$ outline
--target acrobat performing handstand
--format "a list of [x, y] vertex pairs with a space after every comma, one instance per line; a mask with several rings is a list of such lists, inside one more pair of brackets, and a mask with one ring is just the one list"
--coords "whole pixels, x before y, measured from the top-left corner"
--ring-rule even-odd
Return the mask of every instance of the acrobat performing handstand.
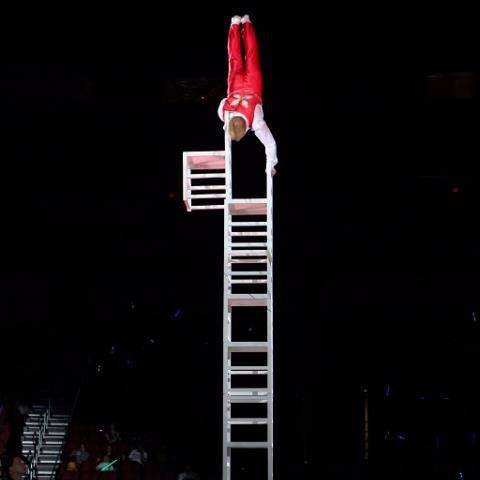
[[257, 39], [254, 28], [248, 15], [241, 16], [232, 16], [228, 37], [228, 54], [229, 64], [227, 97], [221, 101], [218, 110], [218, 114], [221, 120], [225, 121], [224, 117], [225, 111], [232, 112], [228, 126], [228, 131], [232, 140], [239, 141], [244, 137], [248, 130], [252, 130], [265, 147], [266, 159], [266, 172], [276, 173], [275, 166], [278, 162], [275, 140], [264, 119], [262, 103], [262, 76], [260, 64]]

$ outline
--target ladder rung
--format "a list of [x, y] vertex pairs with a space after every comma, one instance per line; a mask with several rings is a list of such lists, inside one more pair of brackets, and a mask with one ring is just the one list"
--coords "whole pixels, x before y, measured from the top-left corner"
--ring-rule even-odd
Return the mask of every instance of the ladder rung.
[[269, 423], [267, 418], [233, 418], [228, 420], [228, 422], [232, 425], [252, 425], [265, 424]]
[[221, 190], [225, 191], [225, 185], [193, 185], [195, 186], [191, 186], [190, 189], [191, 191], [195, 191], [204, 190], [202, 191], [209, 190]]
[[270, 397], [266, 395], [262, 396], [244, 396], [238, 395], [236, 396], [229, 396], [228, 400], [232, 403], [268, 403]]
[[254, 232], [250, 231], [237, 231], [229, 233], [231, 234], [229, 235], [239, 237], [248, 236], [260, 236], [265, 237], [267, 236], [267, 232], [265, 231], [256, 231]]
[[267, 279], [233, 279], [229, 282], [231, 282], [231, 284], [267, 284]]
[[267, 271], [228, 271], [227, 273], [228, 275], [237, 276], [267, 276]]
[[186, 177], [192, 179], [209, 178], [225, 178], [225, 174], [218, 173], [200, 174], [193, 174], [193, 173], [189, 175]]
[[230, 255], [233, 257], [244, 256], [266, 256], [267, 254], [267, 250], [238, 250], [234, 251], [231, 251]]
[[264, 352], [268, 351], [269, 343], [267, 342], [227, 342], [227, 346], [231, 352]]
[[223, 204], [219, 204], [217, 205], [199, 205], [197, 206], [193, 205], [190, 207], [192, 211], [193, 210], [222, 210], [224, 209], [224, 205]]
[[267, 226], [267, 222], [263, 221], [255, 222], [250, 222], [232, 221], [231, 224], [232, 227], [243, 226]]
[[230, 259], [230, 263], [235, 264], [244, 264], [263, 263], [267, 263], [267, 259], [252, 259], [244, 258], [242, 259]]
[[228, 298], [228, 302], [229, 306], [267, 306], [268, 298], [268, 294], [231, 294]]
[[269, 392], [268, 388], [249, 389], [239, 388], [230, 388], [229, 393], [232, 398], [238, 396], [251, 398], [249, 397], [264, 397], [262, 398], [268, 397], [269, 393]]
[[191, 196], [191, 199], [194, 200], [199, 199], [218, 198], [222, 198], [222, 199], [226, 198], [225, 192], [220, 194], [196, 194]]
[[230, 244], [232, 249], [237, 249], [247, 247], [267, 247], [267, 243], [265, 242], [236, 242]]
[[241, 374], [239, 375], [243, 375], [250, 374], [248, 375], [261, 374], [268, 374], [268, 367], [266, 366], [231, 366], [229, 369], [231, 374], [234, 375]]
[[267, 442], [228, 442], [227, 445], [228, 448], [235, 448], [254, 449], [269, 448], [271, 443]]

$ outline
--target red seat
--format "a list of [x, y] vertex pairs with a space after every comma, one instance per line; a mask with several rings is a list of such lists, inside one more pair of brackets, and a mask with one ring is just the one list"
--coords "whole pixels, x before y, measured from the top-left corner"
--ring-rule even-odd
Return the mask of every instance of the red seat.
[[116, 472], [107, 472], [109, 471], [101, 472], [102, 471], [98, 472], [98, 480], [116, 480]]
[[123, 480], [137, 480], [139, 479], [140, 471], [140, 466], [138, 463], [127, 460], [127, 461], [123, 463], [121, 469]]
[[77, 480], [78, 478], [78, 472], [74, 471], [69, 471], [65, 470], [61, 475], [61, 480]]

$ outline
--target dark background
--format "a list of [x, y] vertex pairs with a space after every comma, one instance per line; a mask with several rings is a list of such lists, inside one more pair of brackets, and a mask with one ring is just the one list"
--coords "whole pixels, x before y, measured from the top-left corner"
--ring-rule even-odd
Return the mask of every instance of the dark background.
[[[250, 12], [259, 37], [264, 78], [264, 115], [278, 143], [279, 172], [275, 179], [275, 299], [276, 459], [281, 478], [300, 478], [362, 463], [362, 388], [368, 388], [370, 413], [370, 458], [372, 465], [433, 464], [435, 434], [443, 431], [449, 439], [441, 454], [456, 469], [476, 462], [457, 452], [477, 448], [471, 432], [480, 432], [478, 415], [479, 307], [478, 303], [480, 171], [477, 165], [479, 97], [478, 58], [468, 12], [428, 12], [312, 11], [298, 7], [283, 12], [243, 7], [237, 10], [163, 12], [153, 19], [148, 12], [135, 12], [130, 20], [88, 22], [49, 45], [1, 48], [1, 124], [4, 135], [1, 166], [2, 244], [0, 299], [2, 389], [15, 397], [75, 393], [83, 378], [78, 414], [101, 420], [113, 417], [122, 427], [150, 430], [194, 460], [203, 472], [216, 472], [221, 464], [221, 331], [223, 224], [219, 213], [186, 213], [182, 204], [181, 151], [223, 149], [223, 132], [215, 110], [225, 91], [227, 31], [231, 14]], [[260, 196], [264, 180], [262, 147], [252, 135], [234, 148], [234, 195]]]

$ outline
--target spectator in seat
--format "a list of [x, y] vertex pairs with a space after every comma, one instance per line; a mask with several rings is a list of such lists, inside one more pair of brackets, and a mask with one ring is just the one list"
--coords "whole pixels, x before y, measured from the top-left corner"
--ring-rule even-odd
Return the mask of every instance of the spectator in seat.
[[130, 461], [139, 463], [140, 465], [144, 465], [147, 461], [148, 457], [147, 453], [140, 444], [133, 449], [131, 451], [128, 457]]
[[8, 467], [8, 474], [11, 480], [22, 480], [27, 472], [27, 466], [24, 460], [21, 456], [17, 455], [12, 458], [11, 462], [9, 462]]
[[194, 472], [192, 470], [191, 466], [187, 465], [185, 468], [185, 470], [178, 475], [177, 480], [198, 480], [198, 475]]
[[105, 433], [105, 437], [109, 445], [113, 445], [117, 444], [120, 440], [121, 438], [119, 433], [114, 423], [111, 423], [110, 426], [109, 431]]
[[113, 465], [110, 465], [112, 461], [111, 459], [112, 458], [107, 455], [105, 455], [102, 462], [98, 463], [97, 467], [96, 465], [96, 470], [99, 471], [107, 471], [112, 472], [115, 470], [114, 469]]
[[148, 457], [147, 453], [139, 443], [131, 452], [128, 457], [130, 461], [139, 465], [139, 472], [138, 470], [139, 479], [142, 480], [145, 476], [145, 465], [147, 461]]
[[76, 458], [74, 455], [71, 455], [68, 460], [67, 463], [66, 467], [66, 471], [75, 472], [77, 471], [77, 467]]
[[81, 442], [79, 449], [75, 450], [72, 452], [72, 456], [74, 456], [78, 465], [80, 465], [85, 462], [89, 459], [89, 454], [86, 450], [85, 444]]

